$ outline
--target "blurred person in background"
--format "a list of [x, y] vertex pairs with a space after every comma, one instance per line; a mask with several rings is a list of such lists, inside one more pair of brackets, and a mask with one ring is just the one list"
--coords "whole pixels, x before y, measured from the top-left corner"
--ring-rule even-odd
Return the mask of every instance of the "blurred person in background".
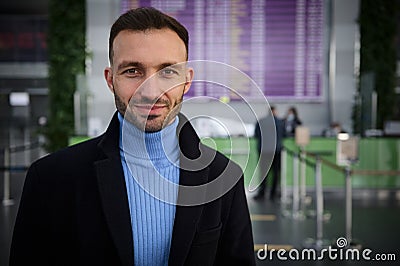
[[[262, 118], [255, 126], [255, 132], [254, 134], [257, 141], [257, 147], [259, 155], [260, 165], [260, 174], [263, 175], [265, 174], [268, 175], [268, 160], [269, 156], [273, 156], [271, 167], [273, 172], [272, 177], [272, 183], [270, 191], [269, 198], [272, 201], [274, 201], [276, 194], [276, 190], [280, 175], [281, 163], [281, 158], [282, 142], [285, 135], [285, 124], [284, 120], [278, 117], [277, 110], [275, 106], [271, 106], [271, 113], [274, 119], [275, 129], [270, 130], [268, 124], [268, 118], [266, 117]], [[260, 186], [254, 199], [257, 200], [263, 200], [265, 196], [266, 185], [267, 181], [267, 176], [260, 176], [263, 181]], [[271, 142], [270, 134], [276, 134], [276, 138], [275, 149], [275, 153], [271, 154], [271, 149], [268, 149], [269, 145], [267, 143]]]
[[296, 108], [292, 106], [288, 109], [287, 114], [285, 120], [285, 125], [286, 135], [289, 136], [294, 136], [296, 127], [300, 125], [302, 125], [302, 121], [300, 119]]

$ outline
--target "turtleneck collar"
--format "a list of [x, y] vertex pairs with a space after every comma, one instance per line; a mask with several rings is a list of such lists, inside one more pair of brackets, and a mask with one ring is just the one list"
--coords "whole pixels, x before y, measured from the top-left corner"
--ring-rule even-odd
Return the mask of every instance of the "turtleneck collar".
[[179, 159], [179, 147], [178, 138], [176, 134], [176, 131], [179, 121], [178, 115], [171, 124], [159, 131], [155, 132], [145, 132], [139, 129], [135, 126], [124, 119], [122, 115], [118, 112], [118, 117], [120, 124], [120, 136], [119, 147], [126, 155], [131, 156], [137, 159], [142, 159], [154, 161], [163, 161], [167, 159], [170, 163], [177, 163]]

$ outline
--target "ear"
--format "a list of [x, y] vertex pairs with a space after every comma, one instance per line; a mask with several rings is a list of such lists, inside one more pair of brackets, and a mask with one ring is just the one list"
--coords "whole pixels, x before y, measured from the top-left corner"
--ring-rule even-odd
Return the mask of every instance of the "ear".
[[105, 68], [104, 72], [104, 76], [107, 84], [111, 92], [114, 93], [113, 80], [113, 75], [112, 68], [110, 67], [106, 67], [108, 68]]
[[194, 71], [193, 68], [187, 68], [186, 73], [186, 81], [184, 87], [184, 94], [186, 94], [189, 90], [191, 86], [194, 75]]

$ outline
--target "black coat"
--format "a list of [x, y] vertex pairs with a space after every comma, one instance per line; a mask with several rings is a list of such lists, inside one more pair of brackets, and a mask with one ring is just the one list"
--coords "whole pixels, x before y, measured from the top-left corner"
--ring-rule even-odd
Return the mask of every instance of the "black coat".
[[[14, 230], [10, 255], [10, 265], [133, 265], [133, 243], [129, 207], [119, 149], [119, 121], [115, 114], [106, 132], [98, 137], [47, 156], [33, 163], [27, 174]], [[169, 261], [169, 265], [255, 265], [255, 260], [251, 225], [244, 191], [243, 176], [240, 168], [218, 153], [214, 154], [212, 162], [196, 172], [180, 169], [180, 185], [197, 185], [206, 183], [224, 173], [241, 176], [240, 181], [232, 184], [232, 188], [221, 197], [208, 203], [195, 206], [177, 206], [173, 230]], [[192, 127], [182, 115], [178, 129], [181, 152], [190, 159], [198, 158], [200, 153], [213, 154], [213, 150], [199, 144], [199, 140]], [[181, 153], [181, 165], [184, 160]]]

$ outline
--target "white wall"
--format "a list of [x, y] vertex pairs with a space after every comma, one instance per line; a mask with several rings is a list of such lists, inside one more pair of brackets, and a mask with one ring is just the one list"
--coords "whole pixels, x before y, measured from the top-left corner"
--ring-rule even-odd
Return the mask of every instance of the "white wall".
[[[288, 108], [293, 105], [298, 109], [299, 114], [305, 125], [309, 126], [312, 134], [319, 135], [323, 129], [329, 125], [329, 116], [334, 121], [341, 122], [346, 130], [351, 131], [352, 127], [351, 118], [351, 112], [353, 101], [353, 96], [356, 91], [356, 79], [354, 73], [355, 38], [358, 31], [357, 19], [359, 7], [359, 0], [332, 0], [333, 5], [333, 31], [336, 42], [336, 47], [334, 56], [336, 68], [334, 79], [334, 87], [332, 91], [332, 105], [330, 109], [328, 105], [329, 71], [327, 63], [325, 63], [323, 97], [321, 102], [269, 102], [277, 107], [279, 115], [283, 116]], [[113, 98], [107, 87], [103, 77], [103, 70], [108, 64], [108, 36], [110, 28], [113, 22], [120, 14], [120, 0], [87, 0], [87, 29], [88, 45], [93, 55], [91, 62], [91, 68], [88, 72], [88, 84], [93, 96], [89, 108], [89, 117], [96, 125], [98, 134], [105, 129], [115, 109]], [[233, 114], [219, 110], [217, 104], [210, 103], [204, 104], [192, 103], [184, 106], [183, 111], [190, 115], [207, 112], [215, 115], [229, 118]], [[329, 29], [326, 20], [325, 35], [326, 39], [324, 55], [327, 62], [329, 55]], [[260, 104], [255, 103], [254, 108], [257, 114], [261, 115], [265, 113], [265, 108]], [[248, 123], [255, 123], [255, 118], [246, 112], [242, 118]], [[233, 109], [240, 109], [245, 105], [240, 103], [232, 103]], [[325, 0], [328, 6], [330, 0]]]
[[359, 0], [333, 0], [334, 6], [334, 31], [336, 42], [336, 66], [335, 87], [333, 91], [333, 110], [332, 117], [334, 121], [338, 121], [342, 123], [346, 129], [350, 131], [352, 128], [351, 115], [353, 102], [356, 91], [357, 80], [354, 74], [355, 50], [355, 43], [359, 41], [355, 38], [358, 36], [359, 28], [357, 22], [359, 7]]
[[120, 0], [86, 0], [87, 10], [87, 43], [89, 51], [92, 55], [88, 60], [87, 65], [87, 81], [91, 96], [88, 105], [89, 135], [97, 135], [103, 132], [107, 126], [113, 113], [116, 109], [115, 108], [113, 97], [107, 86], [103, 75], [105, 67], [109, 66], [108, 55], [108, 41], [110, 28], [120, 14]]

